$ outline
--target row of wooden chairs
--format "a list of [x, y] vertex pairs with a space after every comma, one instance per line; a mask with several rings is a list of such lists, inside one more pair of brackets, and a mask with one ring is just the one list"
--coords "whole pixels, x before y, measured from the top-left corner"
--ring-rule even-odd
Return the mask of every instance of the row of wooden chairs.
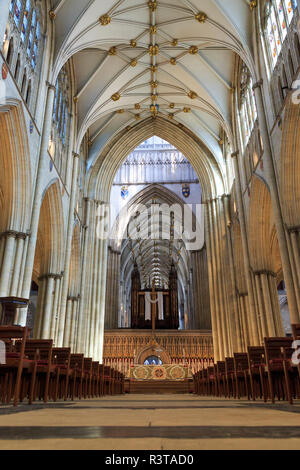
[[266, 402], [269, 400], [274, 404], [276, 399], [288, 401], [292, 405], [295, 398], [300, 399], [300, 366], [297, 360], [297, 353], [294, 347], [294, 341], [300, 340], [300, 324], [296, 325], [292, 325], [293, 333], [293, 338], [286, 337], [282, 338], [277, 337], [264, 339], [264, 345], [257, 347], [248, 347], [247, 353], [235, 353], [233, 357], [226, 358], [225, 361], [218, 361], [214, 366], [197, 372], [194, 376], [194, 388], [196, 394], [204, 396], [211, 396], [240, 399], [246, 397], [253, 400], [262, 399]]
[[71, 354], [70, 348], [54, 348], [52, 340], [35, 340], [29, 339], [29, 328], [0, 326], [0, 340], [5, 346], [5, 364], [0, 364], [0, 402], [7, 404], [13, 402], [14, 406], [27, 399], [29, 404], [39, 399], [45, 403], [49, 401], [83, 399], [100, 397], [106, 395], [124, 394], [124, 375], [111, 367], [102, 365], [89, 358], [85, 358], [83, 354]]

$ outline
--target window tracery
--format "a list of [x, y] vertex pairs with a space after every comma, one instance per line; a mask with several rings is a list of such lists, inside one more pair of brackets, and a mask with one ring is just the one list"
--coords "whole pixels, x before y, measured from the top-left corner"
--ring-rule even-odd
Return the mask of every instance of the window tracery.
[[266, 7], [266, 13], [265, 26], [266, 40], [268, 52], [272, 69], [274, 68], [282, 49], [282, 45], [287, 35], [288, 29], [298, 5], [297, 0], [269, 0]]
[[31, 107], [31, 102], [33, 86], [37, 91], [39, 78], [40, 74], [39, 71], [42, 61], [43, 43], [42, 39], [43, 21], [43, 13], [42, 2], [35, 0], [11, 0], [10, 5], [8, 23], [4, 37], [2, 50], [13, 75], [28, 106]]

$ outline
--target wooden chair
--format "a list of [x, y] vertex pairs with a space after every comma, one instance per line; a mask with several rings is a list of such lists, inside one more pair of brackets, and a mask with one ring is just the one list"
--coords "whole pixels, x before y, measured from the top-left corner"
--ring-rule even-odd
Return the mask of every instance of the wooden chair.
[[234, 370], [234, 359], [232, 358], [225, 358], [225, 387], [226, 395], [228, 398], [236, 396], [235, 395], [235, 391]]
[[206, 388], [208, 397], [209, 396], [214, 395], [216, 396], [218, 392], [218, 388], [216, 375], [215, 366], [210, 366], [212, 367], [208, 367], [207, 372]]
[[215, 372], [217, 384], [217, 396], [220, 397], [223, 395], [226, 397], [226, 374], [225, 361], [217, 361], [217, 363], [215, 366]]
[[250, 399], [249, 385], [249, 374], [248, 353], [234, 353], [234, 370], [235, 392], [235, 398], [239, 399], [242, 397], [247, 396], [248, 400]]
[[70, 367], [73, 372], [70, 378], [69, 386], [71, 399], [74, 400], [75, 397], [81, 400], [82, 396], [82, 391], [84, 363], [84, 354], [71, 354], [70, 363]]
[[[292, 330], [293, 340], [296, 341], [300, 341], [300, 323], [296, 324], [292, 324]], [[298, 364], [296, 364], [295, 367], [297, 367], [298, 371], [298, 375], [300, 380], [300, 363]], [[300, 360], [300, 356], [299, 353], [297, 359]], [[299, 345], [297, 349], [299, 350]], [[296, 351], [297, 350], [293, 351], [296, 352]]]
[[266, 403], [267, 400], [267, 393], [266, 374], [265, 370], [266, 366], [265, 357], [265, 352], [264, 347], [248, 346], [248, 367], [250, 383], [251, 392], [252, 400], [254, 401], [258, 398], [263, 398]]
[[[28, 358], [32, 363], [31, 381], [29, 393], [29, 405], [36, 399], [43, 400], [45, 404], [48, 402], [49, 392], [50, 374], [54, 372], [54, 367], [52, 367], [52, 356], [53, 340], [37, 340], [27, 339], [24, 352], [27, 360]], [[20, 343], [16, 345], [16, 351], [21, 354], [22, 347]]]
[[112, 385], [112, 369], [108, 366], [104, 366], [104, 395], [111, 395], [113, 394]]
[[92, 398], [98, 398], [100, 395], [100, 366], [99, 362], [93, 361], [92, 366], [92, 379], [91, 394]]
[[100, 396], [104, 396], [105, 394], [105, 388], [104, 371], [104, 365], [102, 364], [101, 363], [99, 367], [100, 383]]
[[52, 348], [52, 363], [55, 368], [55, 378], [52, 382], [51, 392], [54, 402], [56, 402], [58, 398], [67, 401], [68, 395], [69, 382], [73, 372], [70, 365], [71, 363], [71, 348]]
[[296, 381], [299, 381], [297, 370], [292, 365], [291, 359], [294, 351], [292, 347], [293, 339], [285, 337], [276, 337], [272, 338], [264, 338], [264, 345], [267, 368], [269, 390], [269, 394], [272, 402], [274, 404], [276, 395], [278, 399], [288, 400], [290, 404], [293, 404], [293, 397], [296, 393]]
[[91, 398], [91, 394], [92, 376], [92, 365], [93, 361], [92, 358], [84, 358], [83, 380], [83, 393], [84, 399]]
[[[10, 404], [12, 397], [14, 406], [18, 405], [20, 398], [21, 382], [23, 370], [25, 369], [29, 370], [32, 366], [31, 361], [26, 360], [24, 354], [26, 344], [29, 334], [29, 330], [26, 326], [25, 328], [12, 326], [0, 326], [0, 341], [4, 342], [6, 346], [6, 364], [0, 364], [0, 396], [3, 403]], [[16, 352], [15, 347], [19, 342], [19, 352]]]

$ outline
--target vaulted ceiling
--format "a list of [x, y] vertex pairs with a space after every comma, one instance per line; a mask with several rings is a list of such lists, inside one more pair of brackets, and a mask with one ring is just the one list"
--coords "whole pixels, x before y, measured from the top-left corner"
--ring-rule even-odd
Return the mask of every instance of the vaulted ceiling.
[[252, 28], [251, 13], [248, 0], [71, 0], [53, 0], [52, 7], [55, 17], [55, 41], [54, 81], [62, 66], [68, 59], [73, 58], [76, 87], [76, 99], [78, 110], [78, 138], [79, 142], [88, 130], [92, 147], [97, 149], [97, 153], [120, 131], [158, 113], [159, 117], [182, 124], [196, 134], [214, 155], [218, 164], [222, 166], [222, 157], [219, 143], [223, 129], [231, 138], [232, 114], [232, 85], [234, 66], [237, 54], [251, 66], [251, 46]]

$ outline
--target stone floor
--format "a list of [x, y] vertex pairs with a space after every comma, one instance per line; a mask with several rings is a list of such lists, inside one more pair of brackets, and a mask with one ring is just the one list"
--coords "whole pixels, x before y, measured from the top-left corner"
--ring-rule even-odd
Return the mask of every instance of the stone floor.
[[188, 395], [126, 395], [119, 397], [106, 397], [102, 399], [70, 403], [51, 404], [44, 406], [37, 404], [32, 406], [22, 405], [16, 409], [0, 406], [0, 449], [78, 449], [135, 450], [185, 450], [218, 449], [300, 449], [300, 401], [292, 406], [285, 403], [273, 405], [260, 402], [254, 402], [204, 398]]

